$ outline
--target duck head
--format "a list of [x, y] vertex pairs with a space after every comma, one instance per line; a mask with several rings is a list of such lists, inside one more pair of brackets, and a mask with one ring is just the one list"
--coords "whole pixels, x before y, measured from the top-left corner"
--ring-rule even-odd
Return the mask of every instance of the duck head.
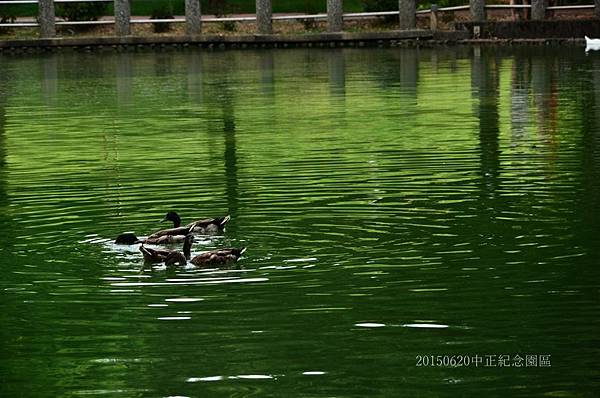
[[115, 244], [133, 245], [134, 244], [141, 243], [142, 241], [138, 239], [138, 238], [135, 234], [130, 232], [120, 234], [117, 238], [116, 237]]
[[172, 221], [174, 225], [174, 228], [177, 228], [181, 226], [181, 220], [178, 214], [174, 211], [171, 211], [167, 212], [163, 219], [162, 218], [161, 222], [168, 221]]

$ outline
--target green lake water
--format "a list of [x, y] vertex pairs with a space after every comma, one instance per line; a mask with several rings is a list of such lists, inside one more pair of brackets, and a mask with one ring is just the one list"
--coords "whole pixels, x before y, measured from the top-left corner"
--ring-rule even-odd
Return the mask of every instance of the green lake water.
[[[585, 54], [583, 48], [458, 48], [442, 49], [317, 49], [206, 52], [197, 50], [0, 57], [0, 397], [120, 396], [125, 397], [435, 397], [440, 396], [593, 397], [600, 391], [600, 53]], [[167, 210], [178, 210], [184, 221], [230, 214], [232, 219], [223, 236], [197, 237], [194, 253], [222, 246], [246, 246], [248, 250], [235, 268], [223, 270], [144, 268], [138, 248], [111, 244], [115, 236], [129, 230], [143, 236], [165, 225], [158, 222]]]

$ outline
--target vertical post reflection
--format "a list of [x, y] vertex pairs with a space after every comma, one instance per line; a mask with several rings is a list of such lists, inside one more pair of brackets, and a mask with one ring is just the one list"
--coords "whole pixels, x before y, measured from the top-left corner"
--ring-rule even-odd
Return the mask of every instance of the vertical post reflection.
[[583, 228], [578, 229], [585, 243], [585, 247], [588, 248], [590, 258], [598, 258], [600, 247], [600, 214], [598, 210], [600, 207], [600, 76], [597, 71], [600, 70], [600, 60], [594, 59], [592, 66], [592, 71], [593, 95], [590, 101], [586, 101], [592, 111], [588, 114], [588, 110], [584, 106], [581, 118], [584, 123], [582, 142], [582, 169], [583, 171], [582, 213]]
[[346, 71], [344, 54], [342, 49], [333, 49], [328, 51], [328, 62], [329, 80], [330, 92], [332, 97], [344, 100], [345, 98]]
[[118, 105], [121, 106], [132, 103], [133, 89], [132, 55], [128, 52], [118, 53], [116, 62], [117, 64], [116, 72], [117, 84], [117, 97]]
[[236, 126], [233, 99], [233, 95], [227, 86], [223, 91], [222, 103], [223, 121], [223, 128], [225, 144], [224, 158], [226, 182], [226, 192], [228, 208], [228, 212], [234, 220], [237, 216], [238, 204], [238, 188], [237, 165], [236, 130]]
[[189, 100], [194, 103], [201, 104], [203, 101], [203, 65], [202, 52], [198, 50], [187, 53], [187, 89]]
[[155, 75], [159, 77], [162, 76], [170, 76], [173, 71], [173, 58], [174, 58], [172, 54], [164, 53], [157, 53], [155, 56], [154, 68], [155, 70]]
[[529, 81], [529, 63], [527, 58], [521, 55], [516, 55], [513, 61], [511, 75], [512, 79], [511, 86], [511, 110], [510, 115], [512, 138], [513, 144], [518, 144], [527, 140], [526, 133], [526, 127], [530, 124], [529, 95], [530, 84]]
[[476, 47], [472, 59], [471, 77], [472, 91], [477, 100], [475, 112], [479, 121], [480, 171], [480, 194], [482, 211], [487, 217], [489, 222], [494, 222], [497, 209], [497, 198], [499, 183], [500, 160], [499, 137], [499, 112], [498, 107], [499, 63], [493, 54], [486, 54]]
[[[206, 105], [209, 115], [209, 145], [215, 148], [219, 146], [210, 142], [213, 137], [222, 137], [224, 141], [224, 152], [218, 156], [218, 161], [223, 163], [224, 167], [225, 193], [227, 202], [228, 214], [235, 219], [238, 213], [238, 173], [235, 105], [235, 92], [230, 83], [230, 77], [240, 66], [235, 53], [227, 52], [215, 57], [202, 57], [202, 68], [207, 78], [203, 80]], [[232, 223], [227, 227], [234, 233], [236, 223]]]
[[8, 207], [7, 178], [8, 178], [6, 160], [7, 153], [6, 142], [6, 110], [8, 99], [9, 88], [8, 86], [11, 79], [9, 75], [10, 70], [6, 69], [0, 73], [0, 235], [3, 242], [7, 242], [8, 238], [7, 233], [12, 229], [8, 227], [9, 222]]
[[273, 51], [269, 50], [265, 50], [259, 52], [259, 67], [261, 90], [265, 98], [274, 99], [274, 62]]
[[331, 112], [330, 120], [335, 120], [336, 125], [341, 126], [346, 124], [346, 86], [346, 67], [343, 49], [332, 49], [327, 51], [327, 60], [329, 80], [329, 87], [331, 102], [330, 112]]
[[533, 95], [538, 131], [538, 135], [545, 140], [550, 147], [552, 156], [556, 156], [558, 141], [555, 135], [557, 127], [557, 101], [557, 91], [553, 77], [553, 71], [554, 65], [550, 66], [548, 57], [540, 54], [531, 58], [531, 86]]
[[44, 100], [47, 106], [51, 106], [55, 105], [57, 96], [58, 88], [58, 66], [57, 55], [53, 54], [49, 56], [41, 58], [43, 79], [42, 82], [42, 89]]
[[400, 86], [404, 94], [409, 97], [414, 98], [416, 103], [419, 62], [419, 53], [418, 49], [404, 48], [399, 49], [400, 57], [400, 62], [399, 66], [400, 70]]

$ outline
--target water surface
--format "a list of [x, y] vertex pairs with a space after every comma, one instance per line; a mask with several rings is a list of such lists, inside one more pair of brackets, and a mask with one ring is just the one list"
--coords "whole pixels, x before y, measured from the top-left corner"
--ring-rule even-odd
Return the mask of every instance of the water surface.
[[[0, 248], [2, 277], [0, 390], [3, 396], [262, 396], [351, 397], [380, 396], [593, 396], [600, 388], [597, 360], [600, 350], [598, 247], [600, 243], [600, 55], [577, 48], [531, 48], [361, 49], [202, 52], [197, 50], [149, 53], [66, 54], [0, 58]], [[247, 254], [233, 270], [144, 268], [136, 247], [116, 247], [110, 240], [125, 230], [144, 235], [162, 226], [158, 220], [173, 208], [186, 220], [229, 214], [233, 217], [225, 235], [197, 239], [196, 252], [227, 245], [248, 246]], [[470, 357], [469, 366], [416, 366], [431, 356]]]

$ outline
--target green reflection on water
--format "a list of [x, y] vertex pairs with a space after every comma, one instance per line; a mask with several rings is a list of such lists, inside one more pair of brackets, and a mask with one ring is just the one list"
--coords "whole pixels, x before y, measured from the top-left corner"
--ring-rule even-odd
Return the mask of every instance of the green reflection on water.
[[[334, 396], [463, 395], [475, 389], [518, 396], [591, 394], [598, 389], [595, 355], [598, 351], [598, 281], [599, 135], [598, 59], [577, 49], [460, 48], [440, 50], [321, 50], [131, 53], [95, 55], [64, 54], [42, 57], [0, 58], [0, 193], [3, 279], [1, 388], [4, 396], [34, 396], [41, 390], [54, 397], [94, 394], [134, 396]], [[195, 251], [226, 245], [244, 245], [250, 248], [237, 269], [221, 271], [142, 269], [136, 248], [116, 248], [109, 240], [125, 229], [148, 234], [168, 209], [177, 209], [185, 220], [231, 213], [233, 219], [225, 235], [201, 240]], [[464, 367], [459, 369], [416, 366], [416, 355], [551, 354], [551, 368]]]

